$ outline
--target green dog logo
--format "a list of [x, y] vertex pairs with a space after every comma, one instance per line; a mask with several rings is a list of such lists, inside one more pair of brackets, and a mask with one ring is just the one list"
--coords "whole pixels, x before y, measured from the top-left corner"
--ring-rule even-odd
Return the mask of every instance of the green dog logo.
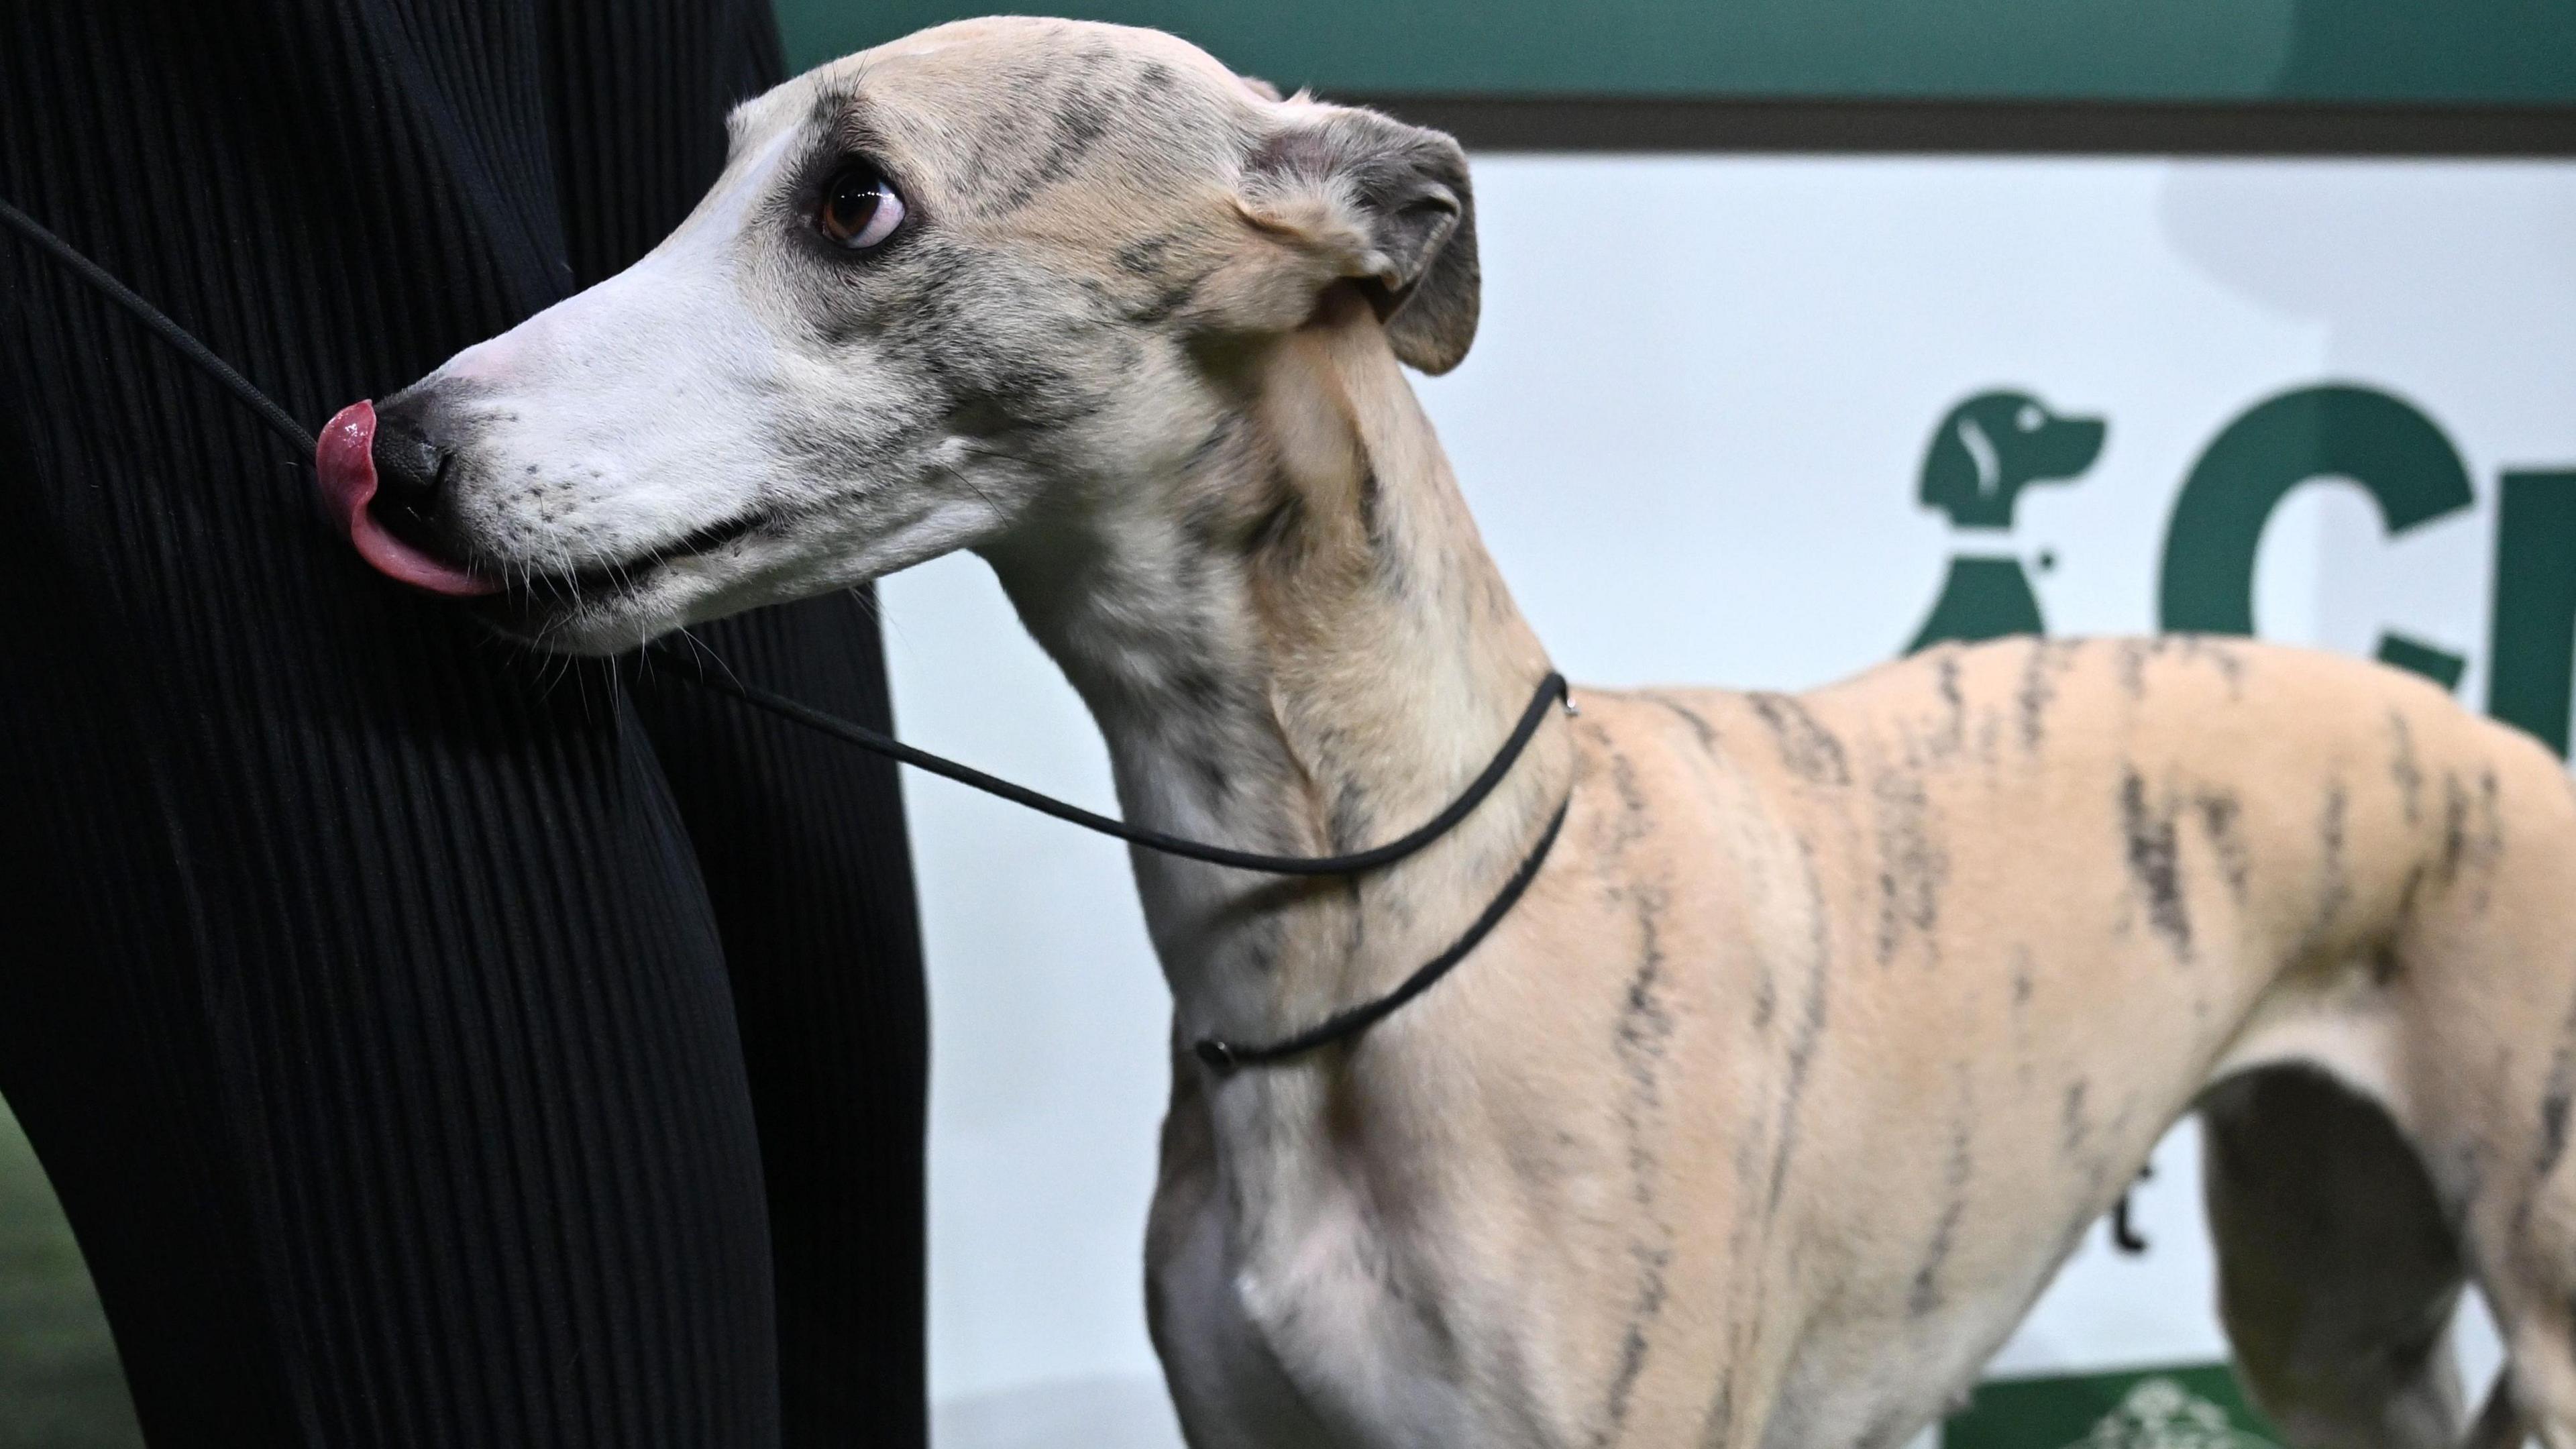
[[[2255, 576], [2264, 529], [2284, 500], [2310, 485], [2353, 486], [2375, 507], [2391, 541], [2474, 509], [2478, 497], [2458, 449], [2427, 412], [2384, 388], [2331, 380], [2294, 387], [2254, 402], [2222, 427], [2187, 470], [2172, 508], [2163, 545], [2154, 627], [2168, 631], [2245, 635], [2254, 633]], [[2103, 451], [2107, 428], [2099, 418], [2062, 417], [2026, 391], [1996, 389], [1971, 396], [1944, 415], [1924, 456], [1918, 497], [1954, 525], [1955, 552], [1940, 596], [1906, 650], [2046, 631], [2038, 600], [2010, 534], [2024, 488], [2080, 479]], [[2503, 468], [2496, 479], [2492, 596], [2486, 664], [2487, 712], [2533, 734], [2565, 757], [2576, 729], [2576, 516], [2576, 465]], [[2393, 629], [2382, 632], [2376, 657], [2456, 690], [2471, 660], [2460, 651]]]
[[[1956, 529], [2008, 534], [2021, 492], [2034, 484], [2074, 481], [2094, 464], [2103, 447], [2108, 427], [2100, 418], [2061, 417], [2027, 392], [1997, 390], [1980, 393], [1954, 406], [1934, 432], [1922, 470], [1918, 495], [1925, 506], [1945, 512]], [[2020, 556], [2007, 551], [1954, 556], [1942, 594], [1907, 651], [1914, 652], [1948, 640], [1971, 642], [2015, 634], [2044, 632], [2044, 621]]]

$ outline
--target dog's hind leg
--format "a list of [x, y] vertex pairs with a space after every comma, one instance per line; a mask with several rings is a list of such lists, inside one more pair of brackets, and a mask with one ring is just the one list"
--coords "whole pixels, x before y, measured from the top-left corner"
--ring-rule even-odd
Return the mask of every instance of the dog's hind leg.
[[2461, 1252], [2419, 1157], [2382, 1109], [2315, 1070], [2276, 1067], [2235, 1079], [2210, 1092], [2203, 1105], [2206, 1199], [2219, 1256], [2221, 1309], [2248, 1393], [2295, 1449], [2449, 1449], [2458, 1443], [2463, 1405], [2449, 1329], [2465, 1278]]
[[2474, 1440], [2478, 1449], [2502, 1449], [2535, 1439], [2549, 1449], [2576, 1449], [2576, 1149], [2576, 872], [2576, 794], [2561, 762], [2520, 739], [2507, 739], [2483, 788], [2454, 795], [2490, 799], [2486, 808], [2449, 809], [2448, 889], [2428, 893], [2414, 930], [2398, 942], [2406, 1056], [2419, 1065], [2406, 1085], [2428, 1160], [2437, 1164], [2447, 1193], [2461, 1203], [2466, 1253], [2504, 1342], [2508, 1364], [2503, 1390]]
[[2515, 1449], [2533, 1436], [2548, 1449], [2576, 1449], [2576, 1176], [2563, 1162], [2536, 1183], [2531, 1198], [2514, 1203], [2492, 1271], [2482, 1251], [2480, 1281], [2494, 1311], [2507, 1351], [2509, 1364], [2487, 1418], [2470, 1440], [2471, 1449]]

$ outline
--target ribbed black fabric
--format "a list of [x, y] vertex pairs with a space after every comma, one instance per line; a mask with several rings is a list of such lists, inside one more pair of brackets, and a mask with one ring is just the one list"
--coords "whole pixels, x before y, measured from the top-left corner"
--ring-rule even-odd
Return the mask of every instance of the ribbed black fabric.
[[[0, 247], [0, 1085], [40, 1149], [89, 1258], [154, 1445], [370, 1446], [920, 1444], [924, 1012], [909, 871], [891, 768], [622, 666], [539, 663], [369, 572], [320, 519], [309, 469], [139, 326], [12, 239]], [[154, 301], [308, 423], [403, 382], [639, 253], [681, 217], [720, 163], [722, 108], [775, 77], [777, 46], [764, 0], [19, 0], [0, 5], [0, 190]], [[883, 724], [883, 668], [864, 601], [844, 597], [701, 631], [742, 675]]]

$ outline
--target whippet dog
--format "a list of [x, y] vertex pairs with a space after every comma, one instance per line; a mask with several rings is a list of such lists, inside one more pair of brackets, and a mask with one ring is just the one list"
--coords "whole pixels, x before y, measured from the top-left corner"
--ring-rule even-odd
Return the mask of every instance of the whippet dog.
[[[2298, 1445], [2442, 1445], [2461, 1416], [2446, 1327], [2464, 1279], [2490, 1296], [2512, 1355], [2484, 1437], [2576, 1447], [2576, 790], [2550, 753], [2402, 672], [2243, 640], [2172, 639], [1947, 646], [1809, 694], [1581, 690], [1465, 825], [1401, 865], [1346, 881], [1294, 882], [1141, 853], [1133, 864], [1175, 1009], [1173, 1088], [1147, 1248], [1151, 1328], [1195, 1446], [1893, 1446], [1951, 1403], [2178, 1115], [2205, 1111], [2225, 1314], [2254, 1395]], [[1244, 849], [1314, 855], [1374, 844], [1429, 818], [1487, 760], [1550, 665], [1489, 558], [1402, 368], [1444, 372], [1466, 356], [1480, 306], [1468, 164], [1449, 137], [1251, 82], [1167, 35], [1059, 21], [995, 20], [944, 26], [823, 67], [740, 108], [723, 177], [677, 231], [633, 268], [461, 354], [340, 436], [382, 472], [382, 496], [344, 500], [368, 557], [551, 650], [605, 653], [731, 611], [858, 584], [958, 548], [979, 552], [1097, 717], [1133, 820]], [[1276, 1039], [1380, 993], [1461, 933], [1570, 799], [1561, 837], [1526, 896], [1453, 976], [1356, 1041], [1277, 1066], [1226, 1071], [1179, 1048], [1199, 1038]]]

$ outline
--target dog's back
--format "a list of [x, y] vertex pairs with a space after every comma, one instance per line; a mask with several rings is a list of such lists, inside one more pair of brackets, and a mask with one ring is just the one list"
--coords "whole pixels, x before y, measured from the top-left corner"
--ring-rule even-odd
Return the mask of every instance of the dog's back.
[[[1779, 1407], [1808, 1415], [1803, 1433], [1866, 1441], [1928, 1395], [1972, 1374], [2084, 1230], [2118, 1196], [2163, 1130], [2214, 1086], [2212, 1205], [2227, 1276], [2227, 1316], [2254, 1390], [2280, 1419], [2366, 1442], [2433, 1443], [2453, 1432], [2458, 1394], [2437, 1348], [2465, 1270], [2486, 1285], [2524, 1359], [2565, 1366], [2576, 1200], [2561, 1162], [2576, 1067], [2576, 788], [2546, 750], [2399, 671], [2245, 640], [2170, 638], [1948, 647], [1804, 696], [1679, 692], [1586, 698], [1589, 756], [1670, 813], [1704, 801], [1707, 822], [1659, 825], [1665, 849], [1699, 850], [1722, 907], [1696, 922], [1687, 903], [1661, 929], [1714, 959], [1752, 954], [1752, 999], [1705, 1003], [1765, 1023], [1733, 1048], [1760, 1056], [1772, 1101], [1730, 1127], [1763, 1139], [1750, 1172], [1786, 1243], [1758, 1271], [1807, 1279], [1796, 1298], [1830, 1305], [1788, 1334]], [[2519, 1370], [2538, 1420], [2567, 1423], [2546, 1371]], [[1746, 1081], [1743, 1062], [1708, 1066], [1708, 1081]], [[1767, 912], [1746, 903], [1766, 893], [1810, 898]], [[1734, 1186], [1682, 1192], [1739, 1202]]]

